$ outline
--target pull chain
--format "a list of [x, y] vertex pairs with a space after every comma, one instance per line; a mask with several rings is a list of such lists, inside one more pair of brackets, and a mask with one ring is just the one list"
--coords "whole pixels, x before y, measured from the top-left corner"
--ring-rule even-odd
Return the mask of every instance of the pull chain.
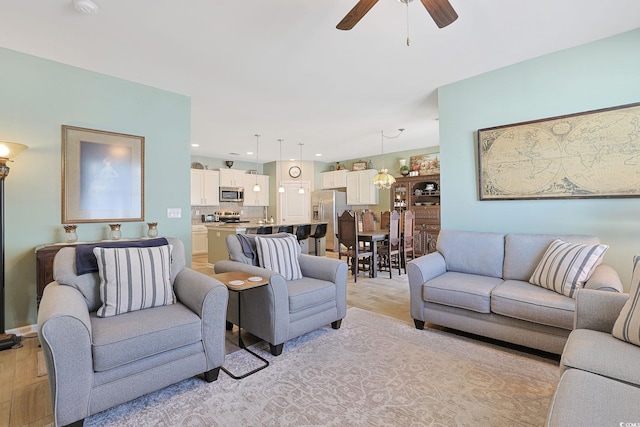
[[407, 0], [406, 3], [406, 16], [407, 34], [407, 38], [406, 40], [407, 46], [410, 46], [409, 26], [409, 6], [410, 0]]

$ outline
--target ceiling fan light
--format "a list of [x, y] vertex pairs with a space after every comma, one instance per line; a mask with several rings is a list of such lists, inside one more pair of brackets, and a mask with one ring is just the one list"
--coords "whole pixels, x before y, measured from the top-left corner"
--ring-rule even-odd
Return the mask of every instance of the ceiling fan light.
[[75, 9], [79, 12], [83, 14], [88, 15], [96, 14], [98, 10], [97, 4], [90, 0], [73, 0], [73, 4]]

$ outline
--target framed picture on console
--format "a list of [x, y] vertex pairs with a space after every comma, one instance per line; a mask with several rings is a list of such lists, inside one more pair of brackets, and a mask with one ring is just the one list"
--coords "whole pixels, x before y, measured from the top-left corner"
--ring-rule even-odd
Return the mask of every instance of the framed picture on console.
[[121, 222], [144, 221], [144, 137], [64, 125], [62, 129], [62, 223]]

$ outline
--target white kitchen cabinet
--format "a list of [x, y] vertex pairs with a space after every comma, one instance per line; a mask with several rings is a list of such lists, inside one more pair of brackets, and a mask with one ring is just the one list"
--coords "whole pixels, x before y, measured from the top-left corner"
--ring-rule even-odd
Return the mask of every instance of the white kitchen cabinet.
[[219, 173], [215, 171], [199, 169], [191, 169], [191, 186], [190, 193], [191, 205], [200, 206], [219, 206]]
[[[243, 206], [269, 206], [269, 176], [265, 175], [258, 175], [246, 174], [244, 177], [244, 199]], [[260, 185], [261, 191], [257, 192], [253, 192], [253, 188], [257, 182]]]
[[373, 184], [373, 179], [377, 173], [377, 171], [373, 169], [366, 169], [368, 170], [348, 172], [346, 177], [347, 183], [347, 205], [375, 205], [379, 203], [378, 190]]
[[222, 187], [240, 187], [244, 186], [244, 180], [245, 172], [244, 170], [226, 169], [219, 169], [220, 179], [219, 185]]
[[205, 254], [208, 252], [208, 231], [206, 226], [202, 225], [192, 225], [192, 255]]
[[345, 188], [347, 185], [347, 170], [338, 170], [334, 171], [326, 172], [321, 173], [321, 185], [322, 189]]

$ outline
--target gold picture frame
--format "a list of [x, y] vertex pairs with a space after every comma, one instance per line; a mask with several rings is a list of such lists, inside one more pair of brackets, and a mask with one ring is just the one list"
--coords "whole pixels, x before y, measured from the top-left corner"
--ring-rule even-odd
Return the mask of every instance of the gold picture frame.
[[357, 161], [352, 163], [352, 170], [355, 171], [359, 171], [366, 170], [367, 168], [367, 162], [365, 161]]
[[144, 220], [144, 137], [64, 125], [62, 129], [62, 223], [131, 222]]
[[599, 198], [613, 198], [640, 197], [640, 103], [626, 105], [477, 130], [479, 200]]

